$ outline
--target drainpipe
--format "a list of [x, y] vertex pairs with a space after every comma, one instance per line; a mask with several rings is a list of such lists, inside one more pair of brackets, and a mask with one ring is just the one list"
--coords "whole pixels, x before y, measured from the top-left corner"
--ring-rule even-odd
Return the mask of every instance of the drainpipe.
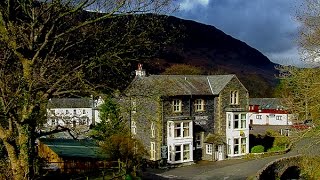
[[132, 130], [131, 127], [132, 129], [131, 125], [132, 121], [131, 123], [132, 119], [131, 121], [132, 116], [131, 118], [132, 114], [132, 102], [131, 95], [129, 95], [129, 102], [130, 100], [129, 104], [130, 102], [129, 109], [129, 134], [131, 138], [131, 132]]
[[165, 127], [166, 129], [164, 122], [164, 103], [162, 98], [160, 98], [161, 104], [161, 114], [162, 128], [162, 144], [164, 147], [165, 143], [165, 137], [164, 139], [165, 135], [164, 137], [165, 132], [164, 134], [165, 130]]

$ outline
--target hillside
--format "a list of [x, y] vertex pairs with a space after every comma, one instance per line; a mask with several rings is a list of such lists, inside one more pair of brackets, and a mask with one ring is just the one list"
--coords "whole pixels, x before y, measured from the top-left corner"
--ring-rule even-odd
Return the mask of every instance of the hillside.
[[275, 74], [278, 72], [275, 69], [276, 64], [271, 62], [267, 57], [257, 50], [243, 42], [228, 35], [213, 26], [203, 24], [193, 21], [180, 19], [175, 17], [168, 17], [166, 21], [167, 31], [171, 27], [179, 27], [179, 32], [181, 37], [174, 44], [163, 47], [159, 54], [155, 57], [151, 63], [147, 65], [151, 70], [151, 72], [156, 74], [161, 73], [167, 68], [174, 64], [187, 64], [202, 68], [208, 74], [224, 74], [229, 73], [236, 74], [247, 88], [249, 91], [251, 97], [267, 97], [272, 96], [272, 92], [270, 89], [274, 88], [276, 84]]

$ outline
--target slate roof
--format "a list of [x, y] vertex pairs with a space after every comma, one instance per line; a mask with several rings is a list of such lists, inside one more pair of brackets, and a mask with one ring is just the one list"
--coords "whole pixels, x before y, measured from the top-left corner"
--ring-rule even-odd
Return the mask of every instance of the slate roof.
[[146, 77], [138, 77], [134, 79], [134, 80], [127, 90], [127, 93], [131, 93], [129, 94], [134, 95], [159, 94], [164, 95], [218, 95], [221, 91], [231, 80], [236, 75], [208, 75], [210, 76], [204, 75], [151, 75]]
[[213, 134], [209, 133], [205, 139], [204, 142], [207, 143], [211, 143], [219, 145], [225, 144], [224, 139], [221, 135], [217, 134]]
[[281, 99], [279, 98], [250, 98], [249, 101], [249, 105], [257, 105], [261, 106], [258, 108], [263, 109], [274, 109], [283, 108], [283, 106], [281, 102]]
[[92, 108], [93, 104], [93, 100], [90, 98], [53, 98], [49, 100], [48, 103], [47, 107], [50, 108]]
[[39, 139], [40, 142], [46, 145], [60, 157], [65, 158], [79, 158], [98, 159], [102, 159], [108, 157], [104, 154], [103, 154], [93, 140], [86, 140], [62, 139], [58, 139], [43, 138]]

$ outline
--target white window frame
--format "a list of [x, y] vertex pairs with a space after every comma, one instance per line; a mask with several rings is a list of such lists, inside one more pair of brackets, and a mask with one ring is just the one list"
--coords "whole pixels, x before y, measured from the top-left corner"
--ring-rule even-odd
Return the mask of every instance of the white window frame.
[[212, 145], [213, 144], [206, 144], [206, 154], [208, 154], [212, 155], [212, 153], [213, 149], [211, 148], [213, 148]]
[[52, 126], [58, 125], [56, 123], [56, 119], [51, 119], [51, 122]]
[[231, 145], [231, 139], [229, 137], [228, 141], [228, 145], [227, 148], [229, 149], [227, 149], [229, 156], [232, 152], [230, 151], [232, 150]]
[[204, 107], [205, 103], [204, 99], [196, 99], [195, 102], [194, 107], [195, 105], [195, 110], [196, 112], [205, 111]]
[[172, 102], [172, 108], [173, 112], [182, 112], [182, 100], [178, 99], [173, 99]]
[[239, 92], [236, 90], [232, 91], [230, 93], [230, 104], [233, 105], [238, 105], [239, 103]]
[[154, 122], [151, 122], [151, 137], [154, 138], [155, 136], [155, 126]]
[[168, 131], [168, 137], [171, 138], [174, 136], [173, 133], [174, 130], [173, 129], [174, 124], [173, 126], [174, 123], [173, 122], [169, 122], [167, 123], [168, 127], [167, 129]]
[[135, 114], [137, 110], [137, 103], [135, 97], [133, 100], [132, 98], [131, 105], [131, 110], [132, 114]]
[[[190, 144], [183, 144], [182, 147], [183, 145], [182, 151], [183, 149], [183, 156], [182, 154], [183, 158], [182, 161], [186, 161], [190, 160], [190, 155], [191, 151], [190, 153], [191, 149]], [[187, 159], [185, 155], [188, 154]], [[187, 147], [189, 148], [184, 148]]]
[[51, 110], [50, 111], [51, 115], [55, 115], [55, 110], [53, 109]]
[[[168, 133], [168, 137], [170, 138], [179, 139], [184, 138], [188, 138], [192, 137], [192, 121], [168, 121], [168, 125], [167, 127]], [[179, 134], [181, 136], [176, 136]], [[188, 131], [188, 133], [185, 132]]]
[[[182, 162], [183, 160], [183, 156], [182, 158], [183, 154], [182, 156], [183, 152], [183, 148], [182, 144], [177, 144], [175, 145], [174, 146], [174, 161], [177, 162]], [[181, 160], [176, 160], [176, 157], [178, 157], [177, 154], [178, 153], [180, 153], [180, 157], [179, 158]], [[176, 147], [180, 147], [180, 151], [177, 151]]]
[[202, 147], [202, 134], [200, 133], [196, 133], [195, 138], [196, 136], [196, 147], [197, 149], [201, 149]]
[[136, 121], [132, 120], [131, 123], [131, 132], [134, 136], [135, 135], [137, 134], [137, 130]]
[[276, 118], [276, 120], [282, 120], [282, 116], [281, 115], [277, 115]]
[[[193, 156], [192, 143], [179, 143], [175, 144], [172, 144], [168, 146], [168, 161], [174, 163], [178, 163], [187, 162], [191, 161]], [[178, 147], [181, 150], [177, 150]], [[189, 156], [186, 156], [187, 155]]]
[[231, 123], [232, 121], [231, 114], [228, 113], [227, 115], [228, 121], [228, 129], [231, 129], [232, 125]]
[[[233, 153], [237, 155], [240, 154], [240, 149], [241, 151], [240, 146], [240, 138], [234, 138], [233, 141], [233, 148], [234, 152]], [[238, 147], [238, 150], [237, 148], [238, 151], [235, 151], [236, 147]], [[236, 139], [238, 143], [236, 145]], [[237, 152], [239, 153], [236, 153]]]
[[150, 160], [156, 160], [156, 147], [155, 142], [150, 142]]
[[183, 130], [182, 134], [183, 133], [182, 136], [183, 137], [190, 137], [190, 122], [183, 122], [182, 125], [183, 126], [182, 129], [183, 127], [182, 132]]
[[247, 151], [246, 144], [247, 146], [247, 138], [245, 137], [243, 138], [241, 138], [240, 142], [241, 140], [240, 144], [241, 142], [241, 149], [240, 147], [241, 151], [240, 152], [242, 153], [240, 154], [245, 154]]
[[[241, 114], [234, 114], [233, 117], [233, 129], [240, 129], [240, 120]], [[238, 116], [238, 118], [235, 117]], [[236, 126], [237, 124], [237, 128]]]
[[256, 115], [256, 119], [262, 119], [262, 115]]
[[240, 117], [240, 127], [241, 129], [245, 129], [247, 127], [246, 123], [247, 124], [246, 120], [247, 122], [246, 118], [246, 114], [241, 113], [240, 115], [239, 113]]

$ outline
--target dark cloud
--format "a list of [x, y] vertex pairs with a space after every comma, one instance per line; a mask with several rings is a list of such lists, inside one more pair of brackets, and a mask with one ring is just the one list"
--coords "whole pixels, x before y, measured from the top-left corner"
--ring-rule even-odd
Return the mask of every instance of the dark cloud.
[[194, 20], [203, 23], [212, 25], [232, 36], [245, 42], [251, 46], [259, 50], [266, 55], [273, 61], [277, 63], [284, 63], [282, 59], [289, 52], [291, 52], [291, 56], [289, 58], [296, 62], [298, 61], [298, 52], [296, 56], [292, 56], [292, 52], [297, 51], [296, 44], [296, 39], [298, 32], [298, 23], [295, 19], [298, 3], [294, 0], [210, 0], [206, 6], [202, 5], [196, 5], [191, 9], [182, 9], [176, 13], [176, 16], [186, 19]]

